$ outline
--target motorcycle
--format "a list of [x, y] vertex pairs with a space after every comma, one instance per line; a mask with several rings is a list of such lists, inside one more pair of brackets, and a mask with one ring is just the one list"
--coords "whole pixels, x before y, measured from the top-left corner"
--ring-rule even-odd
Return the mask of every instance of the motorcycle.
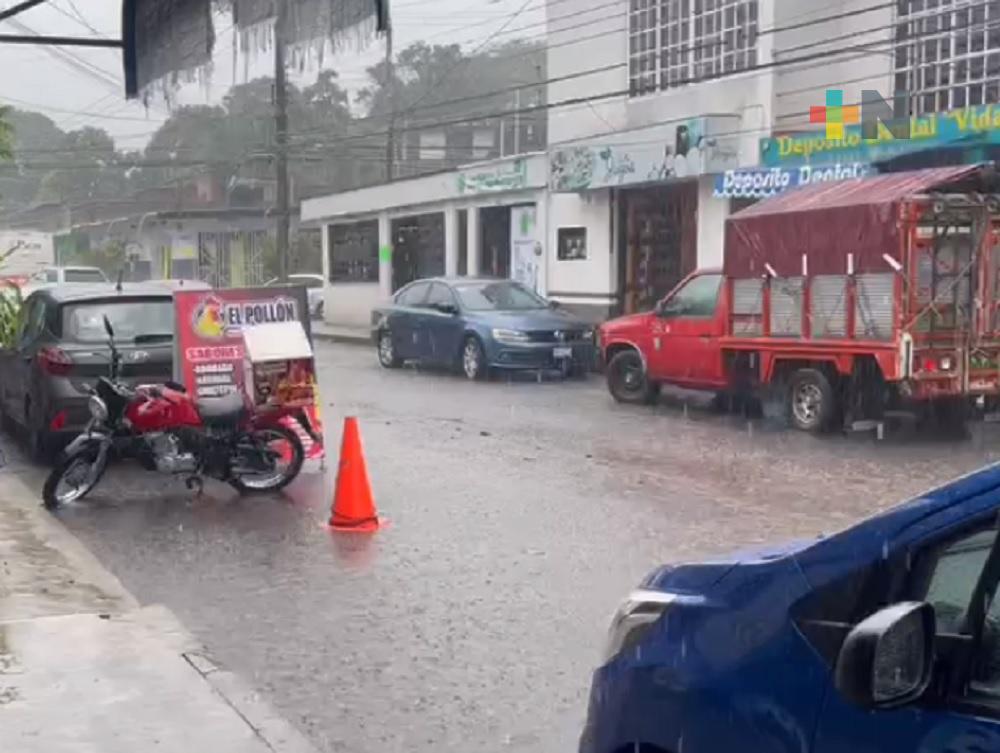
[[97, 486], [112, 458], [134, 458], [146, 470], [173, 475], [186, 475], [187, 488], [201, 490], [205, 475], [226, 482], [242, 493], [277, 491], [291, 482], [299, 474], [306, 454], [298, 434], [286, 425], [289, 418], [299, 423], [316, 441], [310, 422], [301, 409], [279, 409], [255, 414], [240, 393], [194, 400], [183, 386], [174, 382], [130, 388], [119, 380], [121, 357], [115, 346], [113, 326], [105, 316], [104, 323], [110, 342], [110, 376], [99, 378], [87, 401], [91, 417], [84, 431], [68, 445], [43, 486], [43, 504], [50, 509], [84, 498]]

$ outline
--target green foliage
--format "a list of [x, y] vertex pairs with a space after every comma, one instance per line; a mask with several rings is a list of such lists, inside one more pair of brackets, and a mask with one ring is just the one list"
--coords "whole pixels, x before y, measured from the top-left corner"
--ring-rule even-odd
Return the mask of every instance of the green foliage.
[[[418, 128], [432, 128], [444, 120], [468, 119], [468, 123], [449, 128], [447, 162], [457, 163], [484, 156], [472, 147], [482, 128], [498, 128], [499, 119], [481, 116], [545, 103], [545, 46], [535, 42], [517, 41], [470, 55], [458, 45], [412, 44], [399, 52], [391, 73], [383, 61], [368, 69], [369, 85], [358, 92], [356, 103], [364, 117], [354, 117], [349, 96], [334, 71], [323, 71], [310, 86], [288, 86], [289, 168], [297, 196], [343, 190], [384, 179], [386, 136], [390, 110], [394, 112], [400, 168], [399, 175], [444, 167], [436, 162], [414, 159]], [[233, 86], [217, 106], [177, 106], [140, 153], [119, 150], [107, 132], [90, 126], [64, 132], [45, 114], [0, 107], [0, 193], [5, 211], [24, 209], [41, 202], [77, 203], [123, 199], [139, 191], [185, 185], [191, 178], [212, 174], [220, 185], [269, 185], [273, 180], [276, 133], [273, 112], [273, 79], [262, 78]], [[541, 110], [520, 116], [522, 149], [544, 148], [545, 114]], [[512, 146], [513, 119], [504, 119], [504, 143]], [[482, 93], [510, 89], [484, 98]]]
[[6, 161], [11, 159], [13, 155], [13, 128], [9, 120], [9, 108], [0, 106], [0, 160]]
[[[0, 348], [11, 348], [15, 343], [21, 320], [22, 310], [22, 300], [20, 290], [17, 286], [10, 284], [0, 285]], [[0, 273], [6, 260], [16, 249], [11, 249], [0, 254]]]

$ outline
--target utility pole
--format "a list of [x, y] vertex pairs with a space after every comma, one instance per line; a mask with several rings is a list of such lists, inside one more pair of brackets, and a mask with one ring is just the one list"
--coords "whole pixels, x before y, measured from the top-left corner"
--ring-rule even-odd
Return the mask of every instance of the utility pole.
[[386, 155], [386, 182], [394, 180], [395, 135], [394, 130], [395, 124], [396, 90], [394, 70], [393, 49], [393, 32], [391, 20], [387, 14], [385, 38], [386, 42], [385, 59], [385, 67], [387, 79], [389, 108], [387, 130]]
[[289, 270], [289, 246], [290, 224], [288, 160], [287, 148], [288, 144], [287, 81], [286, 71], [285, 38], [287, 14], [285, 2], [278, 2], [274, 33], [275, 74], [274, 91], [276, 196], [276, 251], [278, 259], [278, 276], [282, 282], [287, 281]]

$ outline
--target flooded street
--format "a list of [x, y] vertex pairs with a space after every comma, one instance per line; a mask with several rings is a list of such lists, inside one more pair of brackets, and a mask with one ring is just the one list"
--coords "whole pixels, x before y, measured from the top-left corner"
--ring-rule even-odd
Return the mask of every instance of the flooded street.
[[[601, 380], [470, 383], [450, 375], [380, 369], [370, 348], [322, 343], [317, 353], [330, 458], [324, 475], [314, 462], [284, 496], [239, 498], [226, 487], [210, 484], [198, 499], [177, 480], [115, 468], [90, 499], [57, 515], [143, 604], [165, 604], [206, 645], [215, 661], [242, 676], [323, 750], [356, 752], [470, 750], [547, 752], [573, 750], [582, 726], [590, 671], [598, 659], [608, 618], [619, 600], [653, 565], [709, 556], [763, 542], [820, 535], [1000, 457], [1000, 428], [978, 423], [964, 440], [906, 434], [877, 442], [871, 435], [814, 437], [707, 410], [703, 398], [670, 397], [653, 409], [614, 405]], [[333, 535], [322, 527], [328, 515], [343, 416], [358, 416], [378, 511], [390, 524], [372, 537]]]

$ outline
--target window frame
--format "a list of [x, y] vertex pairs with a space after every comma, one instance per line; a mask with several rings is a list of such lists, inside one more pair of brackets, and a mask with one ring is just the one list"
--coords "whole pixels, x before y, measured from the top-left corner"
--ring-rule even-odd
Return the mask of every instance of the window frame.
[[[722, 289], [723, 275], [717, 272], [706, 272], [691, 276], [681, 283], [657, 304], [657, 315], [662, 319], [686, 319], [709, 320], [715, 317], [718, 311], [719, 297]], [[694, 283], [709, 278], [715, 278], [717, 282], [713, 306], [710, 313], [686, 313], [682, 312], [670, 313], [666, 308]]]
[[908, 114], [918, 116], [938, 112], [1000, 102], [1000, 18], [1000, 8], [987, 3], [958, 5], [954, 0], [940, 0], [935, 7], [912, 11], [908, 4], [902, 12], [899, 2], [893, 6], [892, 78], [895, 91], [906, 91], [908, 96]]
[[[965, 521], [961, 527], [950, 530], [928, 542], [916, 543], [915, 565], [907, 578], [902, 598], [893, 601], [906, 600], [925, 601], [937, 565], [943, 553], [958, 542], [992, 529], [997, 532], [993, 547], [973, 588], [963, 616], [968, 619], [969, 609], [976, 600], [984, 580], [986, 587], [992, 581], [993, 601], [1000, 596], [1000, 513], [995, 509], [984, 515], [977, 516], [970, 521]], [[945, 697], [930, 699], [934, 706], [942, 705], [952, 711], [965, 714], [975, 714], [994, 719], [1000, 719], [1000, 695], [989, 695], [976, 692], [971, 686], [971, 674], [981, 647], [982, 634], [987, 612], [983, 612], [981, 625], [972, 627], [972, 633], [961, 633], [958, 638], [969, 637], [973, 642], [969, 652], [970, 660], [966, 666], [957, 667], [948, 693]], [[935, 641], [955, 634], [935, 633]], [[926, 698], [921, 702], [926, 704]]]
[[435, 308], [436, 304], [431, 300], [432, 293], [439, 288], [444, 290], [449, 300], [440, 302], [455, 306], [457, 310], [459, 306], [454, 292], [449, 285], [440, 281], [432, 281], [429, 290], [424, 299], [422, 306], [426, 308]]
[[629, 0], [625, 13], [627, 44], [627, 82], [630, 97], [638, 97], [753, 70], [758, 66], [759, 0]]
[[[431, 281], [423, 280], [416, 280], [405, 286], [396, 293], [393, 300], [394, 304], [406, 308], [419, 308], [423, 306], [430, 292]], [[410, 303], [404, 303], [400, 300], [402, 296], [418, 287], [425, 287], [425, 292], [418, 302]]]
[[30, 299], [24, 307], [24, 315], [19, 330], [16, 347], [17, 351], [29, 347], [37, 341], [46, 330], [46, 300], [39, 295]]

